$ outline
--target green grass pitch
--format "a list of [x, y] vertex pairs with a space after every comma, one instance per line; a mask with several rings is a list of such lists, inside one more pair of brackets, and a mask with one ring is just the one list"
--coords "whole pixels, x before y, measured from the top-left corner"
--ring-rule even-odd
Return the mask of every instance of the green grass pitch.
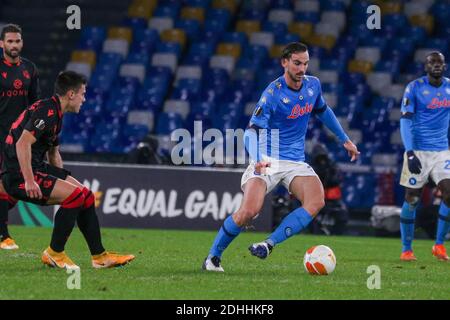
[[[415, 240], [414, 247], [418, 261], [407, 263], [399, 261], [400, 240], [358, 237], [329, 237], [305, 235], [295, 236], [274, 249], [268, 260], [259, 260], [248, 253], [247, 246], [263, 239], [267, 234], [246, 232], [240, 235], [231, 245], [223, 256], [224, 273], [207, 273], [200, 269], [216, 232], [185, 231], [102, 229], [104, 245], [109, 250], [136, 254], [137, 258], [127, 266], [113, 269], [99, 270], [91, 268], [89, 251], [78, 229], [74, 230], [65, 251], [81, 268], [81, 289], [68, 290], [67, 286], [68, 274], [63, 270], [52, 269], [41, 264], [40, 255], [50, 242], [51, 228], [10, 226], [11, 231], [20, 246], [18, 251], [0, 250], [0, 299], [192, 299], [206, 300], [257, 299], [281, 300], [300, 299], [450, 299], [450, 263], [438, 261], [431, 255], [432, 240]], [[325, 244], [333, 249], [337, 258], [337, 269], [329, 276], [311, 276], [305, 272], [302, 263], [304, 253], [309, 247], [318, 244]], [[381, 289], [367, 289], [367, 279], [372, 275], [367, 273], [369, 265], [378, 265], [381, 271]]]

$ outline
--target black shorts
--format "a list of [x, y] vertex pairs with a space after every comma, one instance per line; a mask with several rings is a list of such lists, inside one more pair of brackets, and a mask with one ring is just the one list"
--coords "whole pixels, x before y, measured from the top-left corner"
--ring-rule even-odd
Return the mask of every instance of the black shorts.
[[7, 171], [2, 174], [2, 179], [3, 185], [7, 193], [12, 197], [16, 199], [41, 205], [46, 205], [55, 185], [57, 179], [65, 180], [71, 173], [67, 170], [53, 166], [49, 164], [45, 163], [41, 168], [33, 168], [34, 178], [40, 187], [42, 194], [42, 198], [40, 199], [28, 197], [25, 190], [25, 182], [22, 173], [18, 171], [13, 172]]

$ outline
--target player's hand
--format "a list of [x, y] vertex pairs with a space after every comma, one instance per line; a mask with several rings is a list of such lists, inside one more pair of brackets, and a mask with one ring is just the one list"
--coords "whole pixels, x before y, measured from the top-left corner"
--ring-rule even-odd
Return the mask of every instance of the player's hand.
[[344, 148], [348, 151], [348, 155], [351, 157], [351, 161], [355, 161], [358, 157], [360, 153], [357, 148], [355, 144], [352, 141], [348, 140], [343, 144]]
[[25, 184], [25, 190], [28, 197], [34, 199], [41, 199], [42, 197], [42, 193], [39, 186], [36, 182], [37, 181], [31, 180], [33, 181], [26, 181]]
[[266, 174], [266, 168], [271, 166], [271, 164], [270, 162], [260, 161], [262, 162], [257, 162], [255, 165], [255, 173], [259, 175], [262, 174]]
[[407, 152], [408, 168], [411, 173], [416, 174], [420, 174], [422, 168], [421, 163], [419, 159], [412, 150]]

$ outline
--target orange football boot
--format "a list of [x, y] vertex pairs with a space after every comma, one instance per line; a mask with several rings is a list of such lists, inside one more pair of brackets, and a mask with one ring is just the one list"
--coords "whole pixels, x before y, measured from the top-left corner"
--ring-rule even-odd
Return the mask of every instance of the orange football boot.
[[446, 249], [443, 244], [439, 244], [438, 246], [437, 244], [432, 247], [432, 253], [438, 260], [447, 261], [449, 260], [449, 257], [446, 252]]
[[13, 239], [8, 237], [9, 238], [7, 238], [0, 242], [0, 249], [9, 250], [14, 250], [19, 249], [19, 247], [15, 242]]
[[135, 259], [135, 255], [123, 255], [112, 252], [108, 252], [106, 251], [101, 254], [92, 256], [92, 265], [93, 267], [98, 269], [103, 268], [107, 268], [121, 266], [125, 265], [134, 259]]
[[405, 261], [416, 261], [417, 259], [414, 254], [412, 250], [410, 250], [402, 252], [401, 257], [400, 255], [400, 260]]
[[43, 253], [41, 258], [43, 263], [51, 267], [55, 267], [70, 270], [78, 270], [81, 268], [75, 264], [65, 253], [64, 251], [59, 253], [54, 251], [49, 246]]

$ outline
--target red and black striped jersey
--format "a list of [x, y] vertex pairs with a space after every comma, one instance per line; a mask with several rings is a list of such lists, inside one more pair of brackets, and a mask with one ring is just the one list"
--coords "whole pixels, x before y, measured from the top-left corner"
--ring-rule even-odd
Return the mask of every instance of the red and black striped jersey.
[[20, 167], [16, 151], [16, 144], [22, 134], [23, 130], [27, 130], [36, 138], [36, 142], [31, 147], [32, 157], [31, 162], [32, 168], [37, 168], [41, 167], [45, 160], [47, 151], [52, 147], [57, 146], [59, 142], [58, 136], [61, 130], [63, 116], [60, 102], [57, 95], [47, 99], [39, 100], [23, 111], [11, 126], [9, 133], [5, 140], [4, 157], [4, 169], [7, 171], [15, 171], [20, 170]]
[[36, 66], [30, 61], [21, 57], [18, 63], [13, 64], [2, 58], [0, 61], [0, 138], [5, 139], [11, 125], [21, 113], [24, 110], [30, 105], [39, 99], [40, 92], [38, 72]]

